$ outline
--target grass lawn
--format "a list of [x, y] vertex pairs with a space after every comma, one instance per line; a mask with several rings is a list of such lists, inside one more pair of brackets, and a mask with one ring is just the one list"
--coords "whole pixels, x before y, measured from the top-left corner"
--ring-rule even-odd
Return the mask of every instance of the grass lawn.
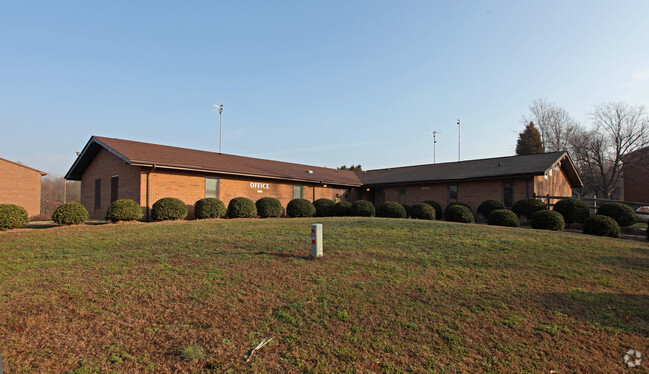
[[[345, 218], [311, 219], [221, 220], [121, 224], [18, 230], [0, 233], [0, 352], [5, 373], [57, 372], [280, 372], [284, 373], [369, 372], [493, 373], [512, 372], [550, 373], [597, 372], [613, 373], [627, 370], [622, 355], [630, 348], [649, 354], [649, 247], [646, 243], [566, 233], [412, 220]], [[325, 258], [310, 260], [310, 223], [324, 223]], [[265, 338], [274, 339], [245, 362], [251, 350]], [[643, 364], [633, 372], [647, 372], [649, 362]]]

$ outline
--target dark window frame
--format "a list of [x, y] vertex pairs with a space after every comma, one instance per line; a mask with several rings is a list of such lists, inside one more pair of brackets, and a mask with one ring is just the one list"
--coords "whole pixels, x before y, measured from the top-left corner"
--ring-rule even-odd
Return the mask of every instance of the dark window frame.
[[[447, 189], [448, 191], [448, 204], [452, 203], [459, 202], [459, 186], [456, 184], [452, 185], [448, 185]], [[455, 187], [455, 192], [454, 190], [455, 196], [455, 198], [452, 197], [453, 192], [451, 188]]]
[[119, 196], [119, 177], [120, 176], [116, 175], [111, 177], [110, 203], [111, 201], [111, 203], [117, 200], [118, 200]]
[[[513, 206], [514, 202], [514, 183], [512, 182], [503, 182], [502, 188], [503, 190], [503, 202], [505, 206], [505, 207], [510, 208]], [[508, 200], [507, 196], [507, 190], [508, 190], [507, 186], [509, 186], [509, 192], [510, 196]]]
[[[407, 188], [398, 188], [397, 191], [397, 202], [400, 204], [404, 205], [406, 204], [407, 194]], [[403, 194], [403, 198], [402, 200], [402, 196]]]
[[101, 178], [97, 178], [99, 179], [95, 179], [95, 183], [94, 200], [94, 207], [97, 208], [101, 207]]

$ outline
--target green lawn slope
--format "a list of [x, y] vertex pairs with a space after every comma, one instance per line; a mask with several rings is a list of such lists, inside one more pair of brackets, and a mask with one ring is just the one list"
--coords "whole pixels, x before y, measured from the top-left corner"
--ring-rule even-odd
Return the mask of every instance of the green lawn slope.
[[[280, 372], [285, 373], [370, 372], [491, 373], [514, 372], [623, 372], [623, 354], [631, 348], [647, 353], [649, 336], [649, 247], [646, 243], [555, 232], [426, 221], [387, 219], [329, 218], [321, 219], [280, 219], [218, 220], [100, 225], [9, 231], [0, 234], [0, 355], [6, 373], [55, 372], [89, 373], [102, 372]], [[324, 223], [324, 258], [310, 259], [310, 223]], [[274, 339], [249, 358], [250, 352], [265, 338]]]

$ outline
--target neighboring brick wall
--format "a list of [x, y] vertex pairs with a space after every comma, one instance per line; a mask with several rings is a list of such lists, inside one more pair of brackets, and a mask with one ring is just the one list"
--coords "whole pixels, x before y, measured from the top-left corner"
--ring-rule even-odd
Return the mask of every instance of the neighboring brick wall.
[[26, 209], [30, 217], [40, 215], [41, 185], [42, 172], [6, 160], [0, 159], [0, 204], [14, 204], [22, 207]]
[[[110, 204], [111, 192], [111, 178], [116, 175], [119, 177], [118, 182], [118, 199], [131, 199], [140, 204], [140, 168], [127, 164], [121, 159], [104, 149], [102, 149], [84, 172], [81, 179], [81, 202], [86, 208], [92, 218], [104, 218], [107, 210]], [[95, 207], [95, 179], [101, 179], [101, 203], [99, 207]]]
[[[190, 212], [188, 219], [193, 217], [193, 205], [196, 201], [205, 197], [205, 178], [219, 178], [219, 199], [227, 206], [232, 198], [245, 197], [255, 201], [263, 197], [272, 197], [278, 199], [284, 207], [293, 199], [293, 185], [303, 185], [303, 198], [312, 201], [322, 197], [335, 200], [338, 193], [342, 197], [347, 189], [330, 186], [325, 187], [309, 184], [288, 182], [269, 179], [212, 174], [196, 172], [184, 172], [175, 170], [142, 168], [140, 178], [141, 182], [140, 195], [141, 206], [146, 207], [147, 191], [149, 191], [149, 208], [158, 200], [165, 197], [175, 197], [187, 204]], [[147, 177], [150, 185], [147, 189]]]
[[649, 203], [649, 184], [647, 181], [649, 178], [649, 149], [643, 149], [634, 154], [624, 163], [623, 172], [624, 199], [628, 201]]

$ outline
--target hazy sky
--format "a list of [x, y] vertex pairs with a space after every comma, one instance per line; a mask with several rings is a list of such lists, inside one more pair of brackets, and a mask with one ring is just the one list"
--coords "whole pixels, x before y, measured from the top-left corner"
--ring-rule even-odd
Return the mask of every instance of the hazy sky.
[[218, 151], [218, 113], [211, 111], [212, 104], [223, 104], [223, 153], [332, 167], [361, 163], [365, 169], [432, 163], [433, 157], [432, 130], [438, 131], [437, 162], [457, 161], [458, 117], [462, 123], [462, 160], [513, 154], [522, 118], [532, 100], [543, 98], [567, 109], [576, 119], [586, 122], [593, 105], [610, 101], [623, 101], [633, 105], [649, 105], [649, 1], [355, 1], [5, 1], [0, 10], [0, 157], [63, 176], [91, 136], [95, 135]]

